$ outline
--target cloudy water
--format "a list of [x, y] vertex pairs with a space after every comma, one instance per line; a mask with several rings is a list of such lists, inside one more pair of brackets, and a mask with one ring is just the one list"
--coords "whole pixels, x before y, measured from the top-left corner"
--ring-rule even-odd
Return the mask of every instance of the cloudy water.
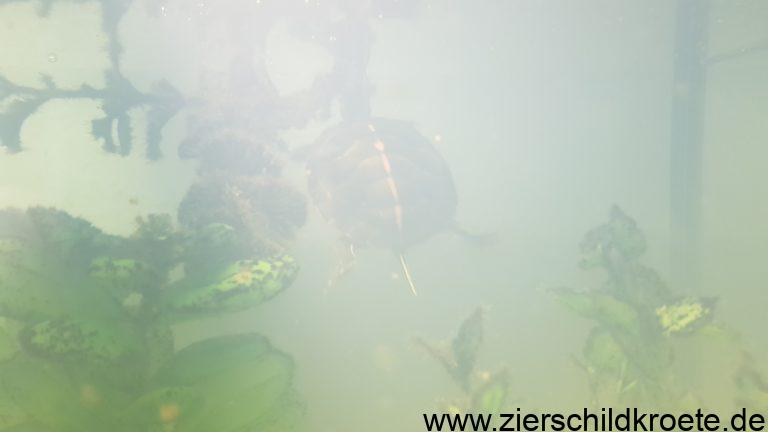
[[235, 1], [139, 0], [0, 0], [0, 430], [71, 431], [423, 431], [423, 413], [567, 412], [588, 407], [641, 407], [655, 412], [765, 410], [768, 357], [765, 262], [768, 257], [766, 178], [768, 86], [768, 4], [757, 0], [722, 1], [278, 0]]

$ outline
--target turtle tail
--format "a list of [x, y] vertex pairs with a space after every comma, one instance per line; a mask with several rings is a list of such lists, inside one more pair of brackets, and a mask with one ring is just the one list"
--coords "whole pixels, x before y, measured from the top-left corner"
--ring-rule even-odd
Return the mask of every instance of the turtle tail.
[[402, 269], [405, 277], [409, 285], [411, 291], [414, 296], [418, 296], [418, 293], [416, 289], [410, 274], [404, 255], [400, 252], [399, 256]]

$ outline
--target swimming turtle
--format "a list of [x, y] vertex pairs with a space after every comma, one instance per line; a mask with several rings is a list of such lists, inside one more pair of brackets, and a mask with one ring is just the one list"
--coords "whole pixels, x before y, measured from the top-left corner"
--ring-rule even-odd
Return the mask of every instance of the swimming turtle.
[[[451, 173], [445, 161], [429, 140], [422, 135], [408, 122], [382, 118], [374, 118], [363, 121], [345, 122], [326, 131], [313, 146], [308, 158], [309, 191], [321, 214], [341, 231], [343, 240], [348, 246], [353, 259], [355, 247], [377, 247], [391, 249], [399, 256], [404, 275], [414, 295], [416, 291], [403, 255], [406, 249], [452, 227], [457, 204], [457, 197]], [[346, 272], [350, 265], [341, 264], [338, 276]]]

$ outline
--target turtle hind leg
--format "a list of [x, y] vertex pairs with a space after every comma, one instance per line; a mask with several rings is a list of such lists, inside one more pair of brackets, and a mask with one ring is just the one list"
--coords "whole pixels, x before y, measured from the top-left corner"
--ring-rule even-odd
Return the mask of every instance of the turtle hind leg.
[[488, 232], [480, 233], [471, 232], [456, 224], [452, 224], [449, 229], [450, 232], [475, 246], [481, 247], [490, 245], [496, 242], [497, 238], [497, 234]]

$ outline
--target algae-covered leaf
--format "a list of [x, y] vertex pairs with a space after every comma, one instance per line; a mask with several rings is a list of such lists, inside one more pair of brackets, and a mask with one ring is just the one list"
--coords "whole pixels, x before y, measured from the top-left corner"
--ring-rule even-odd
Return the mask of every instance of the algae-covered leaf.
[[199, 318], [203, 316], [234, 312], [249, 309], [273, 297], [291, 284], [298, 273], [298, 265], [292, 256], [282, 255], [258, 260], [242, 260], [227, 266], [208, 284], [195, 278], [186, 278], [169, 289], [164, 300], [165, 308], [181, 319]]
[[660, 325], [666, 335], [690, 334], [702, 328], [711, 321], [713, 316], [712, 309], [716, 299], [700, 299], [684, 298], [675, 303], [661, 306], [655, 310]]
[[589, 231], [585, 236], [580, 245], [581, 256], [580, 267], [587, 269], [598, 267], [610, 267], [618, 261], [627, 262], [635, 260], [641, 256], [646, 250], [646, 242], [644, 234], [637, 226], [636, 221], [624, 213], [617, 205], [611, 208], [610, 221]]
[[122, 308], [127, 315], [135, 319], [142, 319], [153, 313], [153, 300], [157, 297], [159, 289], [164, 286], [164, 281], [166, 274], [156, 271], [156, 269], [142, 261], [128, 258], [115, 258], [104, 255], [93, 260], [90, 267], [90, 278], [97, 282], [101, 290], [107, 292]]
[[62, 360], [70, 360], [83, 361], [90, 364], [106, 365], [121, 361], [128, 362], [140, 353], [142, 340], [136, 329], [127, 323], [115, 320], [95, 320], [62, 318], [54, 320], [44, 321], [30, 326], [23, 331], [20, 338], [22, 343], [29, 352], [51, 358]]
[[117, 299], [122, 302], [128, 297], [133, 294], [151, 291], [158, 288], [161, 284], [161, 279], [158, 274], [151, 269], [148, 265], [141, 261], [133, 259], [125, 258], [120, 259], [107, 256], [103, 256], [95, 259], [91, 262], [90, 271], [90, 276], [97, 281]]
[[186, 387], [204, 396], [205, 400], [201, 407], [193, 413], [178, 416], [178, 431], [201, 431], [215, 430], [225, 432], [232, 431], [265, 429], [266, 425], [291, 423], [300, 413], [299, 405], [293, 398], [292, 384], [293, 364], [288, 356], [274, 349], [264, 337], [250, 334], [220, 337], [199, 342], [183, 349], [158, 372], [155, 381], [159, 387]]

